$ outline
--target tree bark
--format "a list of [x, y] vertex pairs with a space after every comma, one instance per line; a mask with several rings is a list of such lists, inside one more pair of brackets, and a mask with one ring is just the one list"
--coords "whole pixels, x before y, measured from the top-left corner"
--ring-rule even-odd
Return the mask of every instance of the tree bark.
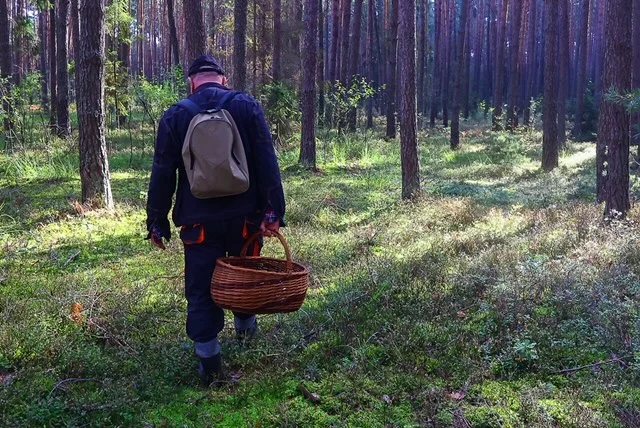
[[417, 33], [418, 34], [417, 47], [417, 108], [419, 112], [423, 112], [426, 101], [424, 89], [425, 85], [425, 67], [427, 51], [426, 26], [426, 19], [428, 15], [427, 8], [427, 4], [426, 0], [417, 0], [418, 15], [417, 26], [418, 26]]
[[[185, 62], [189, 63], [200, 56], [206, 54], [206, 37], [203, 22], [203, 14], [202, 5], [200, 0], [183, 0], [183, 9], [186, 34], [186, 43]], [[245, 2], [246, 6], [246, 0], [240, 0]]]
[[[374, 82], [376, 81], [375, 75], [374, 52], [374, 37], [376, 21], [376, 17], [375, 0], [369, 0], [368, 4], [367, 35], [367, 50], [366, 55], [368, 68], [367, 73], [369, 81]], [[372, 97], [367, 100], [367, 120], [366, 129], [373, 129], [373, 112], [374, 98]]]
[[[605, 216], [611, 218], [624, 218], [630, 208], [629, 191], [629, 116], [624, 106], [605, 97], [601, 100], [598, 132], [597, 153], [598, 170], [602, 169], [602, 173], [598, 175], [598, 200], [605, 200]], [[603, 89], [606, 93], [613, 89], [623, 93], [631, 89], [632, 62], [631, 55], [632, 16], [630, 12], [632, 8], [632, 0], [608, 0], [606, 6], [605, 56], [603, 79]]]
[[590, 9], [589, 4], [589, 0], [582, 0], [580, 27], [578, 38], [577, 63], [576, 109], [574, 123], [574, 127], [572, 131], [573, 136], [577, 138], [581, 137], [582, 133], [582, 125], [584, 109], [585, 92], [587, 76], [587, 44], [589, 24], [588, 18]]
[[[39, 10], [38, 19], [39, 26], [40, 52], [40, 62], [41, 84], [41, 102], [43, 110], [47, 113], [49, 109], [49, 91], [48, 80], [47, 53], [47, 40], [48, 42], [47, 33], [47, 15], [45, 10]], [[1, 2], [6, 0], [0, 0]], [[0, 15], [2, 12], [0, 9]], [[0, 26], [2, 26], [1, 21]]]
[[[507, 10], [507, 0], [502, 0], [502, 8], [498, 15], [499, 19], [497, 23], [496, 57], [495, 68], [494, 101], [494, 109], [492, 121], [494, 130], [503, 130], [503, 112], [504, 80], [504, 68], [505, 34]], [[548, 0], [552, 2], [557, 0]]]
[[[400, 0], [387, 0], [391, 3], [388, 20], [387, 39], [388, 52], [387, 61], [387, 78], [386, 121], [386, 137], [390, 139], [395, 139], [396, 135], [396, 122], [395, 118], [396, 106], [397, 51], [398, 39], [398, 25], [399, 9], [398, 4]], [[415, 0], [407, 0], [412, 1], [415, 5]]]
[[435, 22], [434, 31], [434, 64], [433, 73], [430, 116], [430, 128], [434, 128], [440, 104], [441, 91], [440, 82], [441, 82], [442, 66], [441, 61], [443, 56], [441, 51], [442, 25], [441, 13], [442, 5], [442, 1], [436, 1], [434, 5], [435, 10], [434, 17]]
[[105, 117], [104, 102], [105, 80], [105, 6], [103, 0], [81, 0], [80, 14], [81, 18], [80, 72], [78, 112], [80, 137], [79, 141], [80, 157], [80, 175], [82, 187], [82, 203], [94, 207], [103, 207], [111, 210], [114, 206], [110, 183], [110, 177], [105, 138]]
[[13, 45], [15, 57], [13, 64], [15, 66], [13, 76], [16, 85], [19, 86], [25, 73], [24, 58], [24, 35], [22, 34], [21, 27], [26, 19], [24, 15], [24, 4], [23, 0], [18, 0], [13, 4], [15, 5], [14, 16], [14, 24], [13, 28], [14, 30]]
[[242, 91], [246, 90], [246, 40], [247, 24], [248, 4], [248, 0], [236, 0], [234, 4], [234, 77], [233, 75], [234, 87], [238, 90]]
[[316, 165], [316, 141], [315, 136], [316, 126], [315, 122], [316, 118], [316, 86], [317, 64], [316, 65], [318, 45], [317, 43], [318, 29], [318, 0], [306, 0], [305, 15], [305, 34], [303, 54], [304, 54], [304, 60], [302, 102], [302, 136], [300, 156], [300, 163], [307, 167], [315, 169]]
[[545, 47], [544, 70], [544, 103], [543, 126], [543, 153], [542, 166], [545, 171], [550, 171], [554, 169], [558, 166], [557, 119], [557, 93], [558, 83], [557, 72], [558, 26], [558, 2], [564, 0], [545, 0]]
[[[509, 0], [509, 8], [511, 35], [509, 45], [510, 43], [509, 88], [509, 101], [507, 115], [507, 129], [511, 131], [515, 130], [518, 125], [518, 99], [520, 78], [519, 57], [520, 38], [521, 12], [522, 5], [520, 0]], [[559, 0], [563, 2], [568, 0]]]
[[324, 95], [325, 73], [325, 62], [326, 58], [324, 54], [324, 43], [325, 39], [324, 28], [324, 17], [325, 13], [323, 10], [323, 1], [319, 0], [319, 13], [317, 14], [318, 22], [318, 49], [317, 78], [318, 100], [318, 120], [321, 122], [325, 112], [325, 99]]
[[79, 67], [78, 67], [80, 55], [79, 54], [79, 40], [80, 36], [79, 31], [79, 13], [78, 0], [71, 0], [70, 9], [70, 18], [72, 25], [72, 31], [73, 49], [75, 66], [74, 75], [74, 83], [76, 98], [76, 102], [77, 104], [78, 84], [80, 71], [79, 73]]
[[339, 79], [339, 39], [340, 17], [340, 0], [332, 0], [332, 16], [331, 39], [331, 57], [329, 67], [329, 80], [332, 84]]
[[[168, 23], [170, 36], [170, 42], [172, 57], [172, 63], [173, 67], [179, 67], [180, 65], [179, 47], [176, 28], [175, 19], [174, 4], [174, 0], [167, 0]], [[212, 30], [212, 35], [214, 32]]]
[[[640, 90], [640, 0], [633, 0], [633, 18], [632, 29], [633, 33], [632, 40], [633, 74], [632, 89], [636, 90]], [[637, 112], [631, 116], [631, 127], [632, 139], [639, 147], [638, 149], [640, 154], [640, 112]]]
[[351, 12], [351, 0], [343, 0], [342, 9], [342, 41], [341, 52], [342, 56], [341, 60], [340, 79], [343, 85], [347, 86], [350, 80], [348, 75], [349, 71], [349, 63], [350, 34]]
[[137, 32], [138, 36], [137, 49], [137, 58], [136, 71], [139, 76], [144, 76], [144, 49], [146, 36], [144, 14], [144, 0], [138, 0], [137, 15]]
[[69, 115], [69, 86], [68, 63], [67, 31], [69, 16], [69, 0], [58, 0], [57, 23], [56, 27], [57, 47], [56, 71], [57, 75], [57, 120], [56, 124], [57, 128], [57, 135], [62, 138], [68, 138], [71, 134], [71, 129]]
[[400, 118], [402, 181], [402, 199], [410, 199], [418, 196], [420, 191], [419, 162], [417, 148], [417, 129], [416, 90], [415, 50], [416, 46], [415, 33], [415, 16], [416, 12], [415, 0], [402, 0], [400, 9], [401, 13], [400, 18], [402, 24], [399, 28], [398, 41], [399, 76], [400, 88], [399, 92], [400, 98]]
[[281, 78], [281, 67], [282, 63], [281, 56], [282, 45], [281, 40], [281, 0], [273, 0], [273, 68], [272, 75], [274, 81], [278, 82]]
[[57, 116], [56, 112], [57, 108], [57, 83], [56, 60], [57, 56], [56, 41], [56, 21], [55, 4], [52, 4], [49, 10], [49, 54], [48, 56], [49, 60], [50, 82], [50, 125], [53, 131], [55, 130], [57, 121]]
[[[7, 2], [10, 0], [0, 0], [0, 76], [4, 81], [2, 90], [8, 93], [11, 91], [11, 84], [10, 79], [12, 70], [11, 45], [9, 26], [9, 12]], [[9, 137], [13, 129], [13, 122], [11, 118], [12, 114], [11, 105], [5, 97], [3, 97], [3, 108], [7, 113], [3, 126]], [[10, 148], [9, 144], [5, 142], [5, 148]]]
[[559, 44], [558, 61], [559, 69], [558, 92], [558, 142], [559, 148], [565, 147], [566, 139], [566, 105], [568, 94], [569, 66], [570, 51], [569, 46], [569, 27], [568, 0], [559, 0]]
[[531, 114], [531, 100], [534, 96], [536, 75], [536, 62], [537, 30], [536, 26], [537, 22], [537, 7], [536, 0], [528, 0], [529, 4], [528, 9], [528, 18], [527, 63], [526, 72], [527, 76], [526, 80], [526, 87], [524, 101], [525, 104], [523, 118], [524, 126], [528, 128], [531, 124], [530, 112]]
[[463, 84], [468, 84], [468, 80], [465, 79], [465, 64], [467, 24], [469, 8], [469, 0], [460, 0], [461, 12], [457, 38], [457, 59], [454, 68], [455, 72], [454, 79], [454, 88], [450, 140], [450, 147], [454, 150], [458, 149], [460, 144], [460, 113], [463, 94]]
[[[349, 86], [353, 83], [354, 78], [358, 73], [358, 67], [360, 60], [360, 47], [362, 14], [363, 0], [355, 0], [355, 4], [353, 18], [353, 25], [351, 46], [350, 59], [350, 69], [348, 78]], [[357, 108], [352, 108], [349, 113], [348, 122], [348, 129], [355, 132], [357, 119]]]

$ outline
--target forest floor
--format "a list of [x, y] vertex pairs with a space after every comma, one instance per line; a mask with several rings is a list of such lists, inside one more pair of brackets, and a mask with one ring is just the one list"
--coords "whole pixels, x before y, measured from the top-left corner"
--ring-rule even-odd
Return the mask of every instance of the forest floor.
[[[313, 282], [304, 307], [295, 314], [260, 316], [260, 335], [246, 347], [235, 343], [231, 322], [221, 335], [228, 383], [216, 391], [199, 389], [192, 347], [185, 334], [181, 243], [174, 238], [165, 252], [155, 251], [144, 238], [144, 207], [151, 161], [152, 131], [134, 132], [132, 144], [126, 131], [109, 132], [113, 192], [117, 207], [115, 214], [81, 209], [76, 144], [58, 141], [47, 149], [34, 147], [0, 158], [0, 426], [381, 426], [567, 427], [640, 426], [640, 209], [633, 208], [629, 221], [604, 224], [595, 197], [595, 144], [569, 142], [556, 172], [540, 171], [541, 133], [493, 133], [480, 124], [464, 131], [461, 150], [449, 151], [446, 129], [420, 133], [421, 172], [424, 194], [416, 202], [402, 202], [399, 142], [387, 142], [374, 133], [342, 138], [333, 133], [320, 133], [318, 172], [297, 167], [297, 148], [282, 148], [279, 153], [288, 205], [286, 234], [296, 259], [310, 267]], [[266, 254], [282, 255], [277, 242], [267, 242]], [[640, 180], [633, 176], [634, 197], [639, 196]]]

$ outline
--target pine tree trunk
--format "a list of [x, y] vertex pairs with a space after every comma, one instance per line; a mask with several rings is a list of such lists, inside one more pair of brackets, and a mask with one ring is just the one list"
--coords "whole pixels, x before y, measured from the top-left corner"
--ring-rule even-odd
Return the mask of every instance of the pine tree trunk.
[[[388, 52], [387, 61], [387, 83], [386, 116], [386, 137], [393, 140], [396, 136], [396, 122], [395, 118], [396, 106], [397, 53], [398, 37], [398, 25], [399, 9], [398, 4], [400, 0], [387, 0], [391, 3], [388, 20], [387, 39]], [[406, 0], [411, 1], [415, 2], [415, 0]]]
[[529, 4], [528, 9], [528, 29], [526, 73], [527, 74], [525, 95], [524, 100], [524, 108], [523, 121], [525, 127], [529, 127], [531, 124], [530, 112], [531, 100], [534, 96], [536, 71], [536, 61], [537, 33], [536, 29], [537, 19], [537, 7], [536, 0], [528, 0]]
[[137, 29], [138, 33], [137, 52], [137, 74], [140, 76], [144, 75], [144, 50], [146, 34], [145, 29], [144, 12], [144, 8], [145, 0], [138, 0], [137, 17]]
[[70, 20], [72, 24], [72, 33], [73, 47], [74, 61], [76, 65], [74, 73], [74, 83], [76, 98], [76, 104], [77, 102], [78, 85], [79, 77], [79, 68], [76, 64], [79, 64], [79, 40], [80, 36], [79, 31], [79, 9], [78, 0], [71, 0], [70, 9]]
[[248, 4], [248, 0], [236, 0], [234, 4], [234, 73], [233, 80], [235, 89], [242, 91], [246, 90], [246, 40], [247, 24]]
[[[632, 25], [633, 29], [632, 44], [633, 54], [632, 52], [633, 62], [633, 74], [632, 89], [636, 90], [640, 90], [640, 0], [633, 0], [633, 21]], [[640, 112], [637, 112], [631, 116], [631, 133], [634, 144], [638, 145], [638, 149], [640, 154]]]
[[471, 52], [472, 48], [471, 31], [471, 20], [472, 18], [469, 12], [467, 20], [468, 20], [467, 29], [465, 37], [465, 46], [463, 66], [464, 72], [462, 92], [461, 111], [465, 119], [468, 119], [470, 115], [470, 92], [472, 79], [471, 78]]
[[174, 4], [174, 0], [167, 0], [168, 23], [170, 36], [170, 43], [172, 55], [172, 63], [173, 67], [180, 67], [179, 47], [176, 28], [175, 19]]
[[324, 20], [325, 12], [323, 9], [323, 1], [319, 0], [318, 27], [318, 53], [317, 76], [318, 100], [318, 119], [321, 123], [325, 113], [325, 99], [324, 95], [325, 75], [325, 62], [326, 58], [324, 52], [325, 47], [324, 44], [325, 40], [324, 25]]
[[443, 19], [445, 36], [441, 40], [443, 45], [442, 49], [444, 54], [444, 66], [441, 85], [442, 89], [442, 110], [443, 112], [442, 117], [443, 127], [449, 127], [449, 111], [450, 101], [449, 93], [451, 78], [451, 60], [455, 50], [454, 44], [455, 42], [455, 27], [452, 22], [455, 15], [455, 6], [456, 0], [445, 0], [443, 9], [444, 15]]
[[[399, 89], [400, 106], [399, 117], [400, 121], [402, 180], [402, 199], [410, 199], [416, 197], [420, 193], [419, 163], [417, 149], [417, 131], [416, 86], [415, 51], [416, 47], [415, 32], [415, 0], [402, 0], [400, 9], [401, 13], [400, 18], [402, 24], [398, 30]], [[396, 8], [398, 3], [394, 2]]]
[[[350, 87], [353, 82], [354, 77], [358, 74], [358, 67], [360, 60], [360, 48], [362, 13], [363, 0], [355, 0], [355, 4], [353, 18], [353, 26], [350, 59], [350, 69], [348, 79]], [[357, 119], [357, 108], [353, 108], [349, 111], [348, 124], [348, 129], [355, 132]]]
[[468, 82], [465, 78], [465, 63], [467, 24], [469, 8], [469, 0], [461, 0], [460, 6], [461, 10], [460, 21], [458, 27], [457, 44], [457, 58], [454, 68], [455, 72], [454, 79], [454, 86], [450, 141], [450, 147], [454, 150], [458, 149], [460, 144], [460, 112], [463, 95], [463, 85]]
[[80, 72], [78, 112], [80, 137], [79, 141], [80, 157], [80, 175], [82, 186], [82, 203], [94, 207], [102, 207], [112, 210], [114, 205], [111, 190], [109, 169], [105, 138], [105, 116], [104, 103], [105, 81], [105, 8], [103, 0], [81, 0], [80, 14], [81, 18]]
[[[367, 50], [366, 55], [368, 68], [367, 73], [369, 81], [376, 82], [375, 74], [374, 53], [374, 37], [376, 21], [376, 17], [375, 0], [369, 0], [368, 4], [367, 37]], [[366, 126], [368, 130], [373, 128], [373, 114], [374, 98], [370, 97], [367, 101], [367, 122]]]
[[[209, 0], [209, 14], [210, 12], [209, 21], [209, 40], [210, 50], [215, 51], [216, 49], [216, 43], [217, 19], [216, 0]], [[265, 17], [263, 13], [261, 17], [264, 21]], [[263, 11], [265, 10], [263, 7]], [[263, 0], [261, 1], [267, 1]]]
[[[494, 130], [503, 130], [503, 114], [504, 78], [504, 70], [505, 34], [507, 10], [507, 0], [502, 0], [502, 8], [498, 13], [499, 19], [497, 23], [496, 57], [495, 68], [494, 101], [494, 109], [492, 122]], [[548, 0], [552, 2], [557, 0]]]
[[342, 54], [340, 70], [340, 80], [345, 86], [349, 84], [350, 79], [348, 74], [350, 70], [349, 69], [350, 62], [349, 61], [350, 37], [351, 7], [352, 0], [343, 0], [342, 9], [342, 39], [341, 54]]
[[316, 86], [317, 64], [316, 65], [318, 45], [317, 43], [318, 29], [318, 0], [306, 0], [305, 15], [305, 33], [303, 54], [304, 58], [302, 102], [302, 136], [300, 156], [300, 163], [308, 167], [316, 169], [316, 140], [315, 136], [316, 126], [315, 122], [316, 118]]
[[[598, 131], [597, 154], [598, 170], [606, 171], [606, 175], [598, 174], [598, 200], [605, 200], [605, 216], [612, 218], [624, 218], [630, 208], [629, 191], [629, 116], [622, 105], [605, 97], [601, 100]], [[632, 61], [631, 54], [632, 17], [630, 12], [632, 8], [632, 0], [608, 0], [606, 8], [605, 57], [603, 80], [603, 89], [605, 93], [612, 89], [624, 93], [631, 89]], [[604, 169], [604, 160], [608, 163]]]
[[550, 171], [554, 169], [558, 166], [557, 118], [557, 103], [558, 75], [557, 64], [558, 32], [558, 2], [564, 0], [545, 0], [545, 38], [544, 79], [544, 103], [543, 126], [543, 153], [542, 166], [545, 171]]
[[440, 81], [441, 83], [442, 66], [441, 62], [442, 58], [441, 46], [442, 30], [442, 21], [441, 16], [442, 2], [436, 0], [434, 6], [435, 10], [434, 15], [435, 24], [434, 29], [435, 33], [434, 34], [434, 64], [431, 99], [430, 120], [430, 128], [434, 128], [438, 113], [440, 104], [441, 88]]
[[[121, 38], [120, 46], [118, 52], [118, 58], [123, 66], [124, 80], [126, 85], [128, 86], [131, 74], [131, 46], [130, 42], [131, 36], [131, 31], [129, 27], [125, 26], [121, 26], [120, 30]], [[128, 113], [130, 109], [130, 105], [127, 99], [129, 98], [125, 96], [125, 100], [121, 102], [122, 104], [122, 108], [118, 116], [118, 126], [124, 126], [128, 117]], [[130, 11], [131, 5], [131, 0], [128, 0]], [[79, 64], [79, 59], [75, 61]]]
[[57, 21], [56, 27], [57, 49], [56, 69], [57, 75], [57, 123], [57, 135], [62, 138], [67, 138], [71, 135], [71, 131], [69, 115], [69, 86], [68, 63], [67, 36], [67, 31], [69, 16], [69, 0], [58, 0]]
[[509, 0], [509, 12], [511, 24], [510, 50], [509, 73], [509, 99], [507, 117], [507, 129], [511, 131], [516, 130], [518, 123], [518, 99], [520, 78], [519, 59], [520, 36], [521, 16], [521, 9], [522, 7], [521, 0]]
[[559, 42], [558, 63], [559, 67], [558, 98], [558, 140], [559, 148], [565, 147], [566, 139], [566, 105], [568, 94], [569, 66], [570, 51], [569, 46], [569, 27], [568, 0], [559, 0]]
[[14, 19], [14, 32], [13, 43], [15, 58], [13, 62], [15, 68], [13, 73], [14, 81], [17, 86], [21, 85], [22, 78], [25, 74], [24, 57], [24, 36], [18, 31], [16, 31], [16, 27], [20, 27], [25, 19], [24, 12], [24, 4], [23, 0], [17, 0], [15, 4]]
[[[12, 53], [9, 26], [9, 12], [7, 2], [10, 0], [0, 0], [0, 76], [4, 81], [2, 91], [8, 93], [11, 91], [11, 83], [10, 81], [12, 65]], [[2, 95], [3, 103], [3, 109], [7, 112], [3, 126], [10, 137], [13, 129], [12, 112], [11, 106], [6, 98]], [[5, 148], [10, 150], [10, 144], [5, 142]]]
[[[42, 76], [41, 81], [41, 102], [43, 110], [47, 113], [49, 109], [49, 90], [48, 81], [47, 52], [47, 44], [48, 40], [47, 35], [47, 15], [44, 10], [40, 10], [38, 16], [39, 34], [40, 44], [39, 48], [40, 54], [40, 72]], [[2, 13], [1, 6], [0, 7], [0, 13]], [[0, 27], [3, 25], [0, 21]], [[1, 2], [6, 0], [0, 0]]]
[[273, 0], [273, 69], [272, 74], [273, 80], [277, 82], [281, 80], [281, 68], [282, 64], [281, 55], [282, 46], [281, 41], [281, 0]]
[[50, 125], [52, 130], [56, 130], [57, 116], [56, 112], [57, 108], [57, 82], [56, 61], [57, 57], [56, 40], [56, 19], [55, 6], [53, 3], [49, 11], [49, 53], [48, 57], [49, 61], [50, 81]]
[[417, 30], [418, 37], [417, 44], [417, 108], [419, 112], [424, 111], [425, 98], [424, 93], [425, 71], [425, 61], [427, 53], [426, 44], [426, 15], [425, 11], [426, 7], [426, 0], [417, 0], [418, 15], [417, 22], [418, 29]]
[[600, 0], [599, 2], [597, 30], [597, 48], [593, 58], [594, 64], [594, 74], [595, 90], [594, 99], [596, 107], [599, 108], [601, 99], [603, 92], [603, 77], [604, 61], [606, 38], [605, 36], [608, 24], [605, 18], [606, 10], [609, 0]]
[[[183, 0], [183, 7], [186, 35], [186, 43], [185, 62], [189, 63], [199, 56], [206, 54], [206, 37], [203, 22], [203, 14], [202, 5], [200, 0]], [[244, 3], [246, 11], [246, 0], [239, 0]]]

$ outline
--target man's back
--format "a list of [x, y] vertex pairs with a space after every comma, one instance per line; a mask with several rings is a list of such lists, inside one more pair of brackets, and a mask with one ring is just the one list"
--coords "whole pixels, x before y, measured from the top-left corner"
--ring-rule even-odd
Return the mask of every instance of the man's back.
[[[154, 169], [151, 180], [148, 205], [167, 213], [171, 205], [171, 196], [176, 185], [174, 172], [172, 181], [170, 170], [178, 170], [176, 201], [173, 211], [173, 220], [176, 225], [191, 224], [222, 220], [237, 216], [248, 215], [269, 207], [281, 216], [284, 212], [284, 198], [282, 193], [281, 178], [273, 145], [273, 141], [261, 107], [256, 100], [244, 93], [238, 93], [225, 106], [235, 121], [245, 149], [250, 176], [250, 186], [248, 191], [239, 195], [207, 199], [197, 199], [190, 191], [181, 154], [182, 146], [193, 114], [183, 107], [176, 104], [166, 112], [160, 122], [154, 160]], [[217, 83], [204, 83], [188, 98], [204, 110], [215, 108], [228, 89]]]

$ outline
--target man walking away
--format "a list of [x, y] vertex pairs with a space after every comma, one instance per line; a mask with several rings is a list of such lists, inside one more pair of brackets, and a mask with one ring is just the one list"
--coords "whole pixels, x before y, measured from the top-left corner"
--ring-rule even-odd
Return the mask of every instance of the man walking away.
[[[185, 269], [185, 294], [188, 305], [186, 329], [200, 363], [199, 371], [202, 384], [208, 386], [222, 375], [221, 351], [218, 336], [224, 325], [224, 312], [210, 298], [210, 285], [216, 260], [223, 256], [238, 256], [246, 239], [259, 228], [268, 236], [284, 225], [285, 203], [280, 174], [271, 134], [262, 109], [255, 99], [246, 94], [229, 90], [225, 73], [216, 59], [210, 56], [201, 56], [194, 61], [188, 71], [191, 95], [165, 112], [159, 124], [147, 201], [147, 236], [157, 248], [165, 249], [163, 239], [170, 240], [171, 232], [168, 217], [174, 193], [176, 198], [172, 213], [173, 223], [180, 228], [180, 237], [184, 245]], [[237, 338], [250, 338], [259, 328], [254, 314], [233, 313]], [[253, 247], [253, 254], [258, 256], [261, 244]]]

